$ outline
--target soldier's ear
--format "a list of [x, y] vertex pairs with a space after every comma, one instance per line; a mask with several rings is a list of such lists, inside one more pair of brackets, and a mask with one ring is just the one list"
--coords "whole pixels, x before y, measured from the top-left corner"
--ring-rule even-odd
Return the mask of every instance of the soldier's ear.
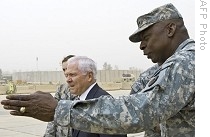
[[170, 22], [169, 24], [168, 22], [168, 26], [167, 24], [166, 29], [168, 37], [172, 37], [174, 34], [176, 30], [176, 26], [177, 27], [175, 23], [174, 22]]

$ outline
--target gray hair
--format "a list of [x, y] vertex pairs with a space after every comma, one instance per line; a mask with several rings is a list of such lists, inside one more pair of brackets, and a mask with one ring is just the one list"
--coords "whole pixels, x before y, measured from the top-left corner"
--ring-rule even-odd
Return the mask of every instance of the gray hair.
[[73, 57], [69, 59], [68, 59], [67, 63], [69, 64], [72, 63], [76, 63], [74, 64], [78, 63], [78, 68], [84, 75], [88, 73], [88, 72], [92, 72], [93, 74], [94, 79], [96, 79], [97, 71], [97, 67], [95, 62], [91, 59], [85, 56], [76, 56], [74, 57]]

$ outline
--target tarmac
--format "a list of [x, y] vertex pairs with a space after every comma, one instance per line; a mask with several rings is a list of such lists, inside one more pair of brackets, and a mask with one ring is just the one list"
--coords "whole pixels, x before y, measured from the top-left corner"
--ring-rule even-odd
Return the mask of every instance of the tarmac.
[[[45, 122], [28, 117], [14, 116], [10, 115], [9, 112], [10, 111], [4, 110], [2, 105], [0, 105], [0, 137], [43, 137], [47, 124], [47, 122]], [[116, 90], [114, 91], [108, 91], [109, 93], [115, 97], [119, 96], [120, 95], [128, 95], [130, 91], [131, 90]], [[130, 134], [128, 134], [128, 137], [142, 137], [144, 136], [144, 132], [140, 132], [142, 133]], [[5, 95], [0, 95], [0, 101], [4, 99], [5, 99]]]

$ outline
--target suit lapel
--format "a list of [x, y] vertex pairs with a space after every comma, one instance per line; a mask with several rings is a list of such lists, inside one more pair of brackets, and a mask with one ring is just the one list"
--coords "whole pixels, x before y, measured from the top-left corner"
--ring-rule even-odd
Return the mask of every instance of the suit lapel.
[[94, 96], [96, 93], [99, 87], [97, 83], [93, 86], [93, 87], [89, 92], [87, 95], [86, 99], [84, 100], [96, 98]]

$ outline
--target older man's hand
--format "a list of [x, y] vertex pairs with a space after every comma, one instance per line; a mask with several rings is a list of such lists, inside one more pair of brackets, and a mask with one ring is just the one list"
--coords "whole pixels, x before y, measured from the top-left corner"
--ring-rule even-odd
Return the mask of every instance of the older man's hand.
[[50, 93], [40, 92], [42, 91], [38, 91], [34, 93], [29, 95], [10, 95], [6, 96], [7, 100], [3, 100], [2, 99], [1, 104], [4, 105], [4, 109], [11, 110], [10, 113], [11, 115], [20, 116], [25, 116], [32, 117], [39, 120], [47, 122], [51, 121], [54, 119], [55, 109], [58, 103], [56, 99], [54, 99], [52, 95]]

